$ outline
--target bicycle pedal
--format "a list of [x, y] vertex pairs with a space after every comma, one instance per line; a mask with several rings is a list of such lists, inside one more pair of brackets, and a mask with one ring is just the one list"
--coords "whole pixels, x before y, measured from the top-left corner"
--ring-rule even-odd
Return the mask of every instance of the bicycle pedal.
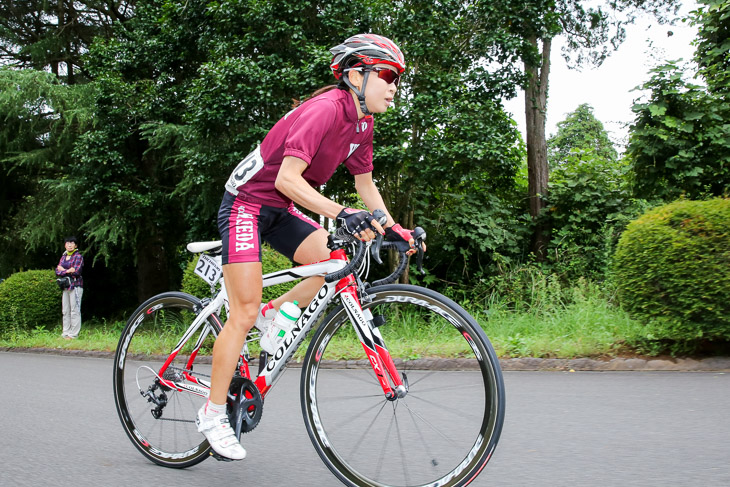
[[226, 462], [232, 462], [237, 461], [226, 457], [224, 457], [216, 453], [215, 451], [211, 450], [210, 455], [214, 458], [219, 461]]

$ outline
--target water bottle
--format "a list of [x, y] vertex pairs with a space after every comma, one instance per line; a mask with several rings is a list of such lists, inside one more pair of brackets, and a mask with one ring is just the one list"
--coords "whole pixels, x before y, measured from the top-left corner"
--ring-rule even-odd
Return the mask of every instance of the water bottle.
[[262, 349], [270, 354], [274, 354], [284, 340], [287, 333], [293, 329], [294, 325], [300, 316], [301, 312], [297, 301], [292, 302], [287, 302], [283, 303], [266, 332], [263, 335], [260, 340], [260, 345]]

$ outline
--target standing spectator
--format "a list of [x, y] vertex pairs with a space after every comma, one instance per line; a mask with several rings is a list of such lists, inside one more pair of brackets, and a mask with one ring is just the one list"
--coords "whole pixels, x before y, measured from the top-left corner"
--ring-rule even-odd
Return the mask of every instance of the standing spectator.
[[63, 323], [62, 338], [69, 340], [77, 338], [81, 327], [81, 319], [80, 308], [83, 291], [83, 280], [81, 275], [84, 263], [83, 258], [77, 248], [77, 242], [76, 237], [70, 236], [65, 239], [65, 251], [62, 256], [56, 269], [56, 275], [62, 277], [70, 277], [71, 281], [70, 286], [66, 289], [62, 291], [62, 303]]

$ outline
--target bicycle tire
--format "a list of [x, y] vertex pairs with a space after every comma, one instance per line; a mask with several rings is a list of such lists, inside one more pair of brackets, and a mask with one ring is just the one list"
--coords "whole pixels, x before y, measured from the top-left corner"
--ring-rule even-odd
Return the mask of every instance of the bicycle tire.
[[[117, 412], [126, 433], [134, 445], [143, 455], [156, 464], [174, 468], [186, 468], [205, 460], [210, 454], [210, 447], [206, 439], [198, 432], [194, 421], [198, 410], [207, 399], [187, 392], [178, 392], [158, 384], [157, 374], [201, 307], [201, 300], [191, 295], [180, 292], [168, 292], [152, 297], [139, 306], [127, 322], [122, 334], [115, 354], [113, 379], [114, 395]], [[166, 374], [178, 374], [185, 369], [188, 355], [204, 326], [189, 339], [166, 370]], [[194, 374], [202, 377], [209, 374], [209, 369], [196, 358]], [[158, 412], [156, 404], [142, 394], [151, 390], [156, 400], [165, 404]], [[212, 347], [214, 337], [209, 334], [204, 343], [206, 347]], [[213, 318], [209, 318], [208, 323], [220, 332], [219, 326]]]
[[[405, 373], [409, 383], [407, 396], [393, 401], [387, 401], [341, 304], [325, 317], [312, 340], [304, 360], [300, 388], [302, 412], [310, 439], [323, 462], [345, 484], [351, 486], [466, 486], [481, 472], [491, 457], [499, 439], [505, 414], [505, 391], [499, 362], [488, 339], [476, 321], [456, 303], [436, 292], [416, 286], [395, 284], [370, 288], [367, 292], [372, 300], [361, 305], [386, 321], [379, 328], [400, 373]], [[418, 336], [424, 328], [439, 334], [439, 343], [446, 343], [451, 358], [435, 360], [408, 360], [420, 353], [433, 354], [428, 344], [418, 345], [407, 339], [395, 340], [391, 335], [406, 326], [415, 328]], [[362, 353], [362, 361], [348, 361], [346, 370], [330, 345], [336, 342], [341, 346], [355, 342]]]

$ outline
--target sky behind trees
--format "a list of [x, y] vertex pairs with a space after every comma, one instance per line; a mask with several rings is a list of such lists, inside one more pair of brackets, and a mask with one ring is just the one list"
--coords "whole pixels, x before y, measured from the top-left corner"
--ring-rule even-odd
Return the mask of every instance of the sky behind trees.
[[[638, 18], [635, 24], [627, 26], [627, 38], [598, 69], [588, 65], [578, 70], [568, 68], [560, 54], [563, 43], [561, 36], [554, 39], [548, 101], [546, 134], [550, 137], [557, 132], [557, 124], [581, 104], [587, 103], [593, 107], [596, 118], [603, 123], [613, 142], [618, 144], [622, 150], [628, 134], [628, 124], [633, 121], [632, 104], [642, 94], [632, 89], [650, 79], [648, 70], [668, 60], [684, 59], [689, 62], [695, 49], [691, 44], [697, 33], [697, 29], [679, 21], [674, 25], [659, 25], [654, 18], [644, 16]], [[524, 137], [525, 131], [524, 98], [521, 90], [517, 97], [505, 102], [505, 106], [517, 123]], [[685, 1], [680, 11], [680, 16], [685, 16], [698, 7], [695, 1]]]

